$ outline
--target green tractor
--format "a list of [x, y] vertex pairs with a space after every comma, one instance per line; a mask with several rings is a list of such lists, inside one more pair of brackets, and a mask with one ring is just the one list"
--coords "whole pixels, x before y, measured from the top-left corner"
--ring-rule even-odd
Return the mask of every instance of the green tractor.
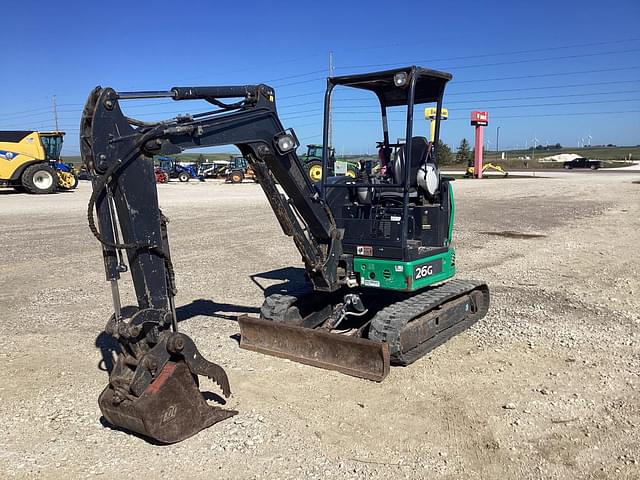
[[[300, 157], [305, 167], [308, 177], [314, 182], [319, 182], [322, 178], [322, 155], [323, 145], [313, 144], [307, 145], [307, 150], [306, 154]], [[331, 147], [329, 149], [329, 164], [337, 166], [341, 164], [347, 168], [341, 174], [355, 178], [360, 167], [360, 166], [357, 162], [343, 161], [338, 160], [337, 163], [335, 157], [335, 148]], [[330, 172], [331, 174], [340, 175], [340, 172]]]

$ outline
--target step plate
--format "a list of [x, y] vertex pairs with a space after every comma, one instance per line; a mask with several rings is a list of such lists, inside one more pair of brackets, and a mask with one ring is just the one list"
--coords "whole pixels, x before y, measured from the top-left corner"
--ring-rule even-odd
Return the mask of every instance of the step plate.
[[389, 347], [387, 343], [374, 341], [352, 336], [331, 333], [321, 330], [300, 327], [244, 315], [238, 317], [241, 333], [241, 348], [295, 361], [320, 368], [338, 371], [345, 374], [378, 382], [382, 381], [389, 373], [390, 363]]

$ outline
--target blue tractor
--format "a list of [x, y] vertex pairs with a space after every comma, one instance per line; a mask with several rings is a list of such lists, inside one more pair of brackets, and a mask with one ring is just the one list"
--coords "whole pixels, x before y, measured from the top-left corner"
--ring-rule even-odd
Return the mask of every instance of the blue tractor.
[[172, 178], [176, 178], [181, 182], [187, 182], [192, 178], [198, 179], [200, 181], [205, 181], [203, 176], [199, 175], [194, 167], [190, 165], [185, 166], [179, 164], [173, 157], [157, 157], [157, 161], [160, 168], [167, 173], [170, 179]]

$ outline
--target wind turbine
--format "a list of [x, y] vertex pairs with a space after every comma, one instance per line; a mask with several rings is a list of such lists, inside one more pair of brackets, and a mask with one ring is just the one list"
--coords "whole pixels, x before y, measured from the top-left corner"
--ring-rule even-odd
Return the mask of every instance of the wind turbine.
[[591, 147], [591, 143], [592, 137], [589, 133], [588, 138], [588, 146]]
[[537, 144], [539, 141], [535, 135], [534, 134], [534, 138], [532, 140], [533, 144], [532, 151], [532, 160], [536, 161], [535, 160], [535, 152]]

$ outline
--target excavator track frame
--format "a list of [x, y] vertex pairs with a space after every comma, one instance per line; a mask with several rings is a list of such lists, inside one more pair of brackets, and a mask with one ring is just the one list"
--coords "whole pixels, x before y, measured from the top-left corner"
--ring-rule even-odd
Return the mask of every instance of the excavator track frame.
[[490, 299], [489, 288], [485, 283], [471, 280], [453, 280], [389, 304], [377, 312], [372, 318], [365, 338], [366, 328], [361, 328], [351, 334], [335, 333], [321, 328], [309, 328], [296, 324], [253, 317], [245, 315], [238, 317], [241, 333], [241, 348], [321, 368], [338, 371], [345, 374], [378, 382], [382, 381], [388, 375], [391, 365], [409, 365], [446, 341], [465, 330], [487, 314]]
[[489, 308], [490, 296], [487, 284], [479, 281], [455, 279], [444, 284], [434, 287], [403, 300], [392, 304], [376, 313], [371, 323], [369, 334], [369, 339], [389, 343], [390, 359], [393, 365], [408, 365], [467, 328], [485, 316]]

